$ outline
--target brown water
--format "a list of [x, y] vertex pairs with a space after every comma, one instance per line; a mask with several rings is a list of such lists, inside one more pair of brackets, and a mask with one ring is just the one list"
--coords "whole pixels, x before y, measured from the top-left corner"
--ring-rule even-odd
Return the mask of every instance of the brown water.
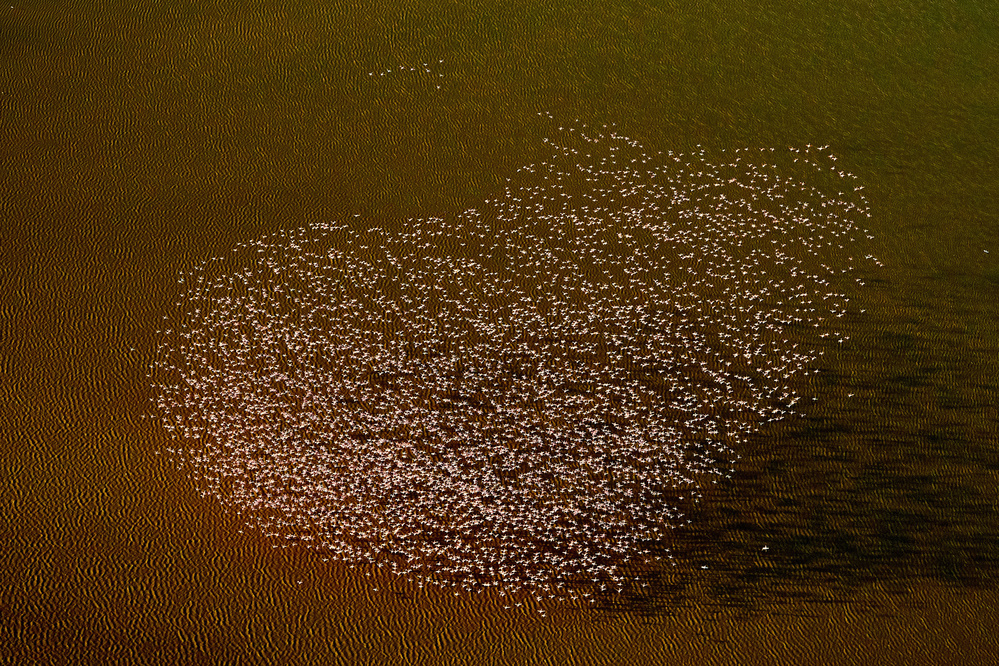
[[[698, 4], [697, 8], [625, 6], [372, 7], [165, 3], [144, 9], [27, 2], [0, 10], [0, 214], [3, 220], [4, 460], [1, 656], [10, 661], [316, 661], [356, 663], [763, 663], [986, 663], [996, 651], [997, 541], [999, 278], [996, 207], [996, 33], [983, 9], [952, 3], [870, 6]], [[528, 162], [541, 135], [530, 120], [539, 109], [590, 123], [612, 121], [654, 149], [825, 144], [868, 186], [874, 252], [886, 265], [853, 300], [865, 316], [843, 319], [850, 341], [824, 355], [810, 390], [820, 399], [798, 420], [777, 424], [753, 438], [734, 477], [711, 491], [675, 550], [709, 568], [584, 608], [551, 603], [544, 618], [485, 595], [469, 597], [397, 583], [389, 577], [319, 561], [315, 554], [253, 535], [162, 457], [165, 433], [143, 415], [157, 321], [178, 295], [177, 273], [259, 234], [329, 219], [387, 220], [460, 211], [493, 194], [517, 167]], [[431, 71], [399, 72], [424, 62]]]

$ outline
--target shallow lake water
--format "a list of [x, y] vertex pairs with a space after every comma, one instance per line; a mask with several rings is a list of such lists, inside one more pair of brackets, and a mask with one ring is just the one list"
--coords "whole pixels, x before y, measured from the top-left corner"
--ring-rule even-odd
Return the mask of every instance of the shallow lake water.
[[[0, 9], [0, 175], [3, 228], [4, 449], [3, 660], [52, 662], [637, 663], [987, 663], [996, 646], [999, 441], [999, 254], [997, 204], [996, 30], [985, 9], [972, 5], [706, 4], [507, 5], [186, 3], [171, 1], [147, 7], [25, 2]], [[151, 377], [163, 323], [184, 291], [183, 275], [239, 245], [314, 224], [374, 225], [404, 233], [409, 219], [450, 218], [497, 198], [560, 126], [610, 127], [654, 153], [825, 146], [862, 189], [871, 213], [857, 247], [879, 259], [854, 270], [849, 307], [808, 372], [795, 378], [796, 415], [754, 429], [739, 443], [738, 460], [685, 511], [690, 523], [668, 539], [679, 566], [647, 571], [627, 590], [580, 600], [547, 599], [516, 607], [490, 589], [473, 592], [407, 581], [375, 565], [324, 560], [322, 552], [263, 532], [209, 493], [165, 452], [177, 444], [150, 413]]]

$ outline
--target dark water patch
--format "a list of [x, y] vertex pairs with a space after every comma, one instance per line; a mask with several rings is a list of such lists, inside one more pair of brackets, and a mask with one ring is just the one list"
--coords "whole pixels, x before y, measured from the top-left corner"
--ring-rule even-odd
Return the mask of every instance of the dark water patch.
[[[973, 390], [953, 384], [966, 371], [965, 360], [943, 354], [933, 344], [939, 326], [926, 326], [917, 334], [891, 328], [897, 323], [886, 323], [866, 346], [849, 346], [824, 369], [836, 381], [813, 383], [818, 401], [805, 401], [804, 418], [774, 425], [749, 438], [731, 482], [706, 490], [709, 500], [692, 507], [690, 516], [698, 529], [682, 533], [673, 550], [679, 561], [702, 561], [707, 568], [672, 581], [667, 598], [678, 604], [708, 599], [720, 608], [774, 610], [782, 601], [825, 603], [856, 601], [870, 591], [900, 595], [930, 583], [994, 591], [999, 585], [999, 520], [994, 479], [997, 457], [994, 448], [997, 408], [987, 381]], [[654, 612], [648, 600], [634, 598], [636, 613]], [[956, 407], [926, 396], [947, 395]], [[825, 405], [856, 405], [853, 409], [829, 410]], [[909, 377], [908, 386], [896, 378]]]

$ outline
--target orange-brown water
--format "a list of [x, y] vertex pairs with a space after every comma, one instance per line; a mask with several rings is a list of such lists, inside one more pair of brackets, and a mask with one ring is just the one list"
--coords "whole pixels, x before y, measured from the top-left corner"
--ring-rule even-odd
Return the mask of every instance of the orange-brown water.
[[[816, 6], [800, 10], [704, 5], [703, 14], [614, 7], [603, 10], [386, 10], [170, 5], [151, 11], [22, 2], [3, 12], [2, 166], [4, 398], [3, 586], [0, 656], [14, 662], [194, 661], [396, 663], [852, 663], [986, 663], [995, 652], [997, 349], [994, 129], [988, 33], [968, 8], [906, 11], [906, 23], [875, 7], [866, 22]], [[493, 194], [537, 144], [528, 119], [540, 108], [597, 121], [612, 119], [659, 148], [827, 143], [866, 184], [873, 211], [874, 253], [886, 264], [852, 303], [866, 315], [843, 321], [850, 342], [826, 353], [809, 390], [821, 399], [801, 419], [765, 428], [749, 442], [734, 476], [708, 494], [675, 551], [696, 564], [686, 575], [651, 583], [645, 594], [581, 605], [550, 603], [545, 618], [490, 597], [398, 584], [392, 576], [317, 561], [316, 554], [256, 536], [155, 452], [169, 443], [145, 414], [156, 321], [177, 296], [176, 274], [238, 242], [305, 223], [354, 216], [384, 220], [456, 211]], [[374, 83], [368, 73], [439, 60], [431, 75]], [[579, 19], [567, 30], [560, 11]]]

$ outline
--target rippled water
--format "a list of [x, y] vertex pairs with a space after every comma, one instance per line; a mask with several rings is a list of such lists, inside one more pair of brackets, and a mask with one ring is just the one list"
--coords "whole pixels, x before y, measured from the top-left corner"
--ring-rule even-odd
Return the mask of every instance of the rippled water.
[[[866, 3], [861, 12], [837, 3], [459, 3], [159, 2], [153, 5], [24, 1], [0, 5], [0, 144], [4, 465], [0, 662], [132, 662], [525, 663], [991, 663], [996, 652], [999, 301], [994, 22], [986, 3]], [[751, 221], [785, 201], [799, 216], [821, 221], [835, 199], [855, 204], [830, 231], [852, 222], [875, 235], [850, 243], [808, 226], [758, 238]], [[503, 472], [521, 457], [541, 457], [556, 437], [636, 454], [543, 461], [555, 479]], [[365, 447], [366, 484], [341, 465], [332, 446]], [[533, 561], [581, 554], [604, 559], [558, 570]], [[672, 202], [675, 193], [689, 198], [670, 209], [700, 218], [667, 217], [642, 202]], [[638, 185], [670, 184], [648, 195], [602, 171], [609, 165]], [[456, 538], [480, 529], [506, 538], [484, 546]], [[492, 583], [501, 566], [516, 568], [503, 597]], [[619, 535], [629, 547], [615, 552], [589, 534]], [[788, 285], [757, 299], [753, 278]], [[762, 353], [744, 357], [759, 316]], [[334, 517], [324, 500], [358, 492]], [[511, 562], [495, 563], [509, 542], [521, 547]], [[671, 455], [665, 461], [637, 455], [652, 445]], [[771, 357], [791, 371], [786, 378], [760, 362]], [[443, 465], [458, 469], [475, 483], [458, 485]], [[252, 326], [225, 327], [252, 309]], [[333, 301], [343, 319], [318, 318]], [[323, 340], [319, 329], [358, 334]]]

